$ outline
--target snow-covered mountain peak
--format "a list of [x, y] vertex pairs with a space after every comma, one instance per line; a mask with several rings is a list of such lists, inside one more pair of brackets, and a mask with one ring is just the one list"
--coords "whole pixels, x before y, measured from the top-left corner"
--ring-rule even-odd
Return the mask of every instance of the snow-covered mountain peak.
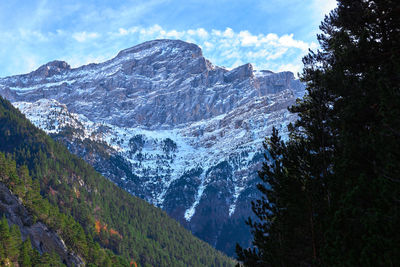
[[246, 64], [245, 64], [235, 68], [224, 74], [224, 81], [227, 82], [233, 82], [237, 80], [242, 81], [254, 77], [252, 64], [248, 63]]
[[41, 70], [49, 70], [53, 71], [58, 74], [59, 73], [66, 70], [70, 70], [71, 68], [69, 64], [67, 62], [58, 60], [54, 60], [54, 61], [49, 62], [39, 67], [34, 73], [39, 74], [40, 74]]
[[201, 50], [197, 45], [175, 40], [154, 40], [123, 50], [115, 57], [103, 63], [86, 65], [71, 70], [67, 63], [58, 61], [51, 62], [29, 74], [0, 78], [0, 94], [10, 100], [36, 125], [66, 144], [71, 151], [85, 159], [104, 175], [128, 191], [162, 208], [201, 238], [228, 253], [233, 252], [231, 233], [243, 231], [238, 228], [249, 215], [251, 199], [255, 197], [255, 187], [257, 172], [263, 159], [262, 141], [275, 125], [285, 136], [287, 124], [296, 120], [296, 116], [288, 112], [287, 108], [305, 93], [304, 86], [291, 72], [256, 71], [250, 63], [230, 70], [216, 66], [203, 57]]
[[230, 71], [214, 66], [202, 56], [201, 50], [197, 45], [175, 40], [155, 40], [124, 50], [116, 57], [103, 63], [88, 65], [62, 72], [56, 75], [43, 77], [34, 73], [0, 79], [0, 89], [2, 94], [13, 101], [25, 101], [34, 102], [42, 98], [55, 99], [61, 103], [66, 104], [70, 111], [87, 116], [93, 122], [105, 122], [119, 126], [132, 127], [140, 126], [150, 129], [169, 129], [225, 114], [245, 104], [253, 101], [258, 97], [279, 92], [287, 88], [302, 87], [300, 83], [294, 79], [293, 74], [285, 72], [261, 76], [254, 76], [252, 64], [246, 64]]
[[148, 41], [130, 48], [122, 50], [115, 58], [127, 57], [132, 56], [138, 58], [142, 58], [150, 56], [161, 53], [162, 54], [167, 54], [170, 56], [178, 55], [181, 56], [188, 56], [194, 58], [201, 57], [203, 56], [201, 48], [195, 44], [190, 43], [179, 40], [163, 39]]

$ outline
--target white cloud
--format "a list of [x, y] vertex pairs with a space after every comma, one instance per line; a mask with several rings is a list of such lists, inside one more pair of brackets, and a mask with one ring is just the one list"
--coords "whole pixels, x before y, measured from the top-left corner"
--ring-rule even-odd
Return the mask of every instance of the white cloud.
[[204, 44], [205, 48], [207, 49], [211, 49], [215, 46], [213, 44], [207, 41], [205, 41]]
[[320, 14], [325, 15], [327, 14], [337, 6], [337, 1], [335, 0], [313, 0], [312, 4], [315, 10]]
[[259, 46], [259, 41], [257, 36], [251, 34], [250, 32], [246, 31], [241, 31], [237, 36], [239, 37], [242, 45], [245, 46]]
[[[191, 29], [186, 31], [186, 35], [187, 34], [191, 36], [195, 36], [199, 37], [203, 39], [206, 39], [207, 38], [209, 34], [208, 33], [205, 29], [201, 28], [197, 28], [199, 29]], [[183, 33], [185, 33], [184, 31]]]
[[130, 35], [132, 39], [143, 41], [159, 38], [165, 38], [180, 39], [190, 42], [195, 43], [201, 47], [205, 56], [213, 60], [215, 64], [232, 68], [248, 62], [252, 63], [257, 69], [266, 68], [275, 71], [289, 70], [295, 73], [300, 71], [302, 67], [301, 58], [307, 53], [309, 48], [313, 49], [317, 48], [317, 44], [312, 42], [310, 43], [296, 39], [293, 34], [287, 34], [279, 36], [275, 33], [261, 34], [255, 35], [248, 31], [235, 32], [232, 28], [226, 28], [225, 30], [215, 29], [208, 31], [203, 28], [193, 29], [189, 29], [181, 31], [175, 30], [168, 30], [158, 25], [146, 28], [134, 27], [135, 30], [119, 29], [117, 35], [126, 37]]
[[197, 32], [197, 36], [199, 36], [201, 38], [206, 38], [208, 37], [208, 33], [205, 29], [201, 28], [200, 28], [195, 32]]
[[38, 31], [32, 30], [23, 29], [19, 29], [19, 35], [21, 39], [26, 40], [31, 40], [33, 39], [39, 41], [47, 41], [48, 39], [46, 35]]
[[221, 53], [222, 56], [227, 59], [240, 59], [241, 57], [241, 56], [238, 51], [237, 51], [234, 49], [229, 49], [231, 50], [226, 50]]
[[264, 56], [268, 55], [268, 51], [265, 49], [261, 49], [263, 50], [254, 51], [250, 51], [246, 53], [246, 57], [250, 58], [251, 59], [256, 59], [262, 57], [266, 57]]
[[241, 59], [237, 59], [230, 67], [227, 67], [229, 70], [240, 66], [244, 64], [245, 64]]
[[31, 55], [27, 55], [24, 59], [24, 64], [25, 62], [26, 66], [25, 68], [29, 71], [35, 69], [39, 67], [39, 65], [35, 56]]
[[232, 38], [234, 37], [234, 33], [232, 29], [228, 27], [223, 33], [223, 36], [228, 38]]
[[265, 58], [268, 60], [275, 60], [281, 58], [288, 50], [288, 48], [286, 47], [281, 47], [277, 49], [272, 53], [269, 53], [267, 57]]
[[219, 36], [221, 36], [221, 31], [220, 30], [216, 30], [214, 29], [210, 32], [212, 32], [212, 35]]
[[175, 30], [171, 30], [171, 31], [166, 32], [165, 37], [178, 39], [183, 37], [184, 33], [185, 34], [184, 32], [180, 32]]
[[263, 43], [268, 43], [279, 40], [279, 38], [277, 34], [273, 33], [270, 33], [265, 36], [261, 38], [260, 37], [260, 42]]
[[129, 31], [123, 28], [119, 28], [118, 33], [118, 34], [122, 36], [125, 35], [129, 34]]
[[278, 41], [279, 43], [280, 44], [285, 47], [289, 47], [298, 48], [304, 51], [307, 51], [310, 46], [314, 46], [311, 44], [311, 45], [302, 41], [296, 40], [293, 39], [293, 34], [289, 34], [291, 35], [284, 35], [280, 37]]
[[277, 71], [290, 71], [294, 73], [294, 75], [297, 75], [297, 73], [301, 73], [303, 66], [300, 64], [295, 64], [287, 63], [289, 64], [284, 64], [280, 66], [279, 67]]
[[[156, 34], [157, 33], [163, 30], [164, 29], [160, 26], [156, 24], [156, 25], [153, 26], [148, 28], [145, 30], [145, 34], [150, 35]], [[175, 30], [174, 32], [176, 32]]]
[[139, 31], [139, 29], [138, 27], [124, 28], [120, 27], [117, 32], [109, 32], [108, 35], [110, 35], [114, 37], [121, 37], [133, 34]]
[[64, 35], [65, 33], [66, 32], [61, 29], [57, 29], [56, 32], [57, 35]]
[[94, 39], [99, 37], [100, 35], [100, 34], [93, 32], [88, 32], [85, 31], [81, 32], [77, 32], [72, 35], [72, 36], [76, 41], [81, 42], [85, 42], [90, 39]]
[[[255, 69], [266, 69], [274, 71], [290, 70], [295, 73], [300, 71], [302, 66], [301, 59], [307, 52], [309, 48], [315, 49], [318, 45], [296, 39], [293, 34], [279, 35], [275, 33], [261, 34], [254, 34], [249, 31], [235, 31], [231, 28], [207, 30], [203, 28], [181, 30], [164, 28], [156, 24], [150, 27], [135, 26], [131, 27], [118, 27], [112, 32], [102, 33], [86, 31], [72, 32], [65, 30], [57, 30], [51, 33], [46, 33], [23, 30], [19, 30], [19, 35], [12, 37], [16, 43], [19, 39], [24, 44], [34, 43], [38, 40], [45, 42], [63, 42], [68, 35], [78, 42], [73, 42], [64, 52], [64, 58], [71, 66], [76, 67], [85, 64], [104, 61], [115, 55], [121, 50], [149, 40], [165, 38], [172, 39], [179, 39], [199, 45], [202, 49], [205, 57], [211, 59], [215, 65], [224, 66], [229, 69], [233, 68], [245, 63], [252, 63]], [[37, 67], [36, 61], [42, 64], [47, 60], [49, 61], [54, 58], [50, 55], [46, 60], [40, 57], [25, 64], [30, 68]], [[53, 52], [55, 56], [59, 55], [59, 50]], [[0, 37], [6, 37], [6, 33], [2, 32]]]

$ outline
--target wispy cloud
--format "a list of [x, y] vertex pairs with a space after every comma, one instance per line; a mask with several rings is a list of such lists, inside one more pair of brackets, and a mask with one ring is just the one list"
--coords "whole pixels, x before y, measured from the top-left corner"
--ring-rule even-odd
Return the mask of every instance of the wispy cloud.
[[337, 1], [335, 0], [313, 0], [312, 2], [312, 6], [315, 11], [316, 11], [315, 13], [320, 16], [326, 15], [337, 6]]
[[313, 49], [317, 48], [317, 44], [313, 42], [309, 43], [295, 38], [293, 34], [285, 34], [280, 36], [274, 33], [264, 34], [253, 34], [249, 31], [243, 31], [235, 32], [232, 28], [227, 28], [223, 30], [215, 29], [208, 31], [203, 28], [189, 29], [181, 31], [165, 29], [159, 25], [154, 25], [150, 27], [143, 27], [119, 28], [117, 31], [108, 33], [110, 38], [119, 38], [114, 41], [121, 41], [121, 38], [140, 41], [145, 41], [153, 39], [161, 39], [165, 38], [172, 39], [180, 39], [198, 44], [203, 50], [204, 55], [212, 60], [215, 64], [224, 66], [228, 68], [236, 67], [237, 65], [249, 62], [254, 64], [256, 68], [263, 69], [269, 69], [275, 71], [280, 71], [285, 68], [296, 73], [301, 70], [301, 59], [307, 52], [309, 48]]
[[[202, 47], [204, 56], [210, 59], [214, 64], [231, 68], [250, 61], [259, 69], [268, 69], [276, 71], [286, 68], [295, 72], [301, 68], [301, 57], [306, 53], [308, 48], [316, 48], [316, 35], [320, 21], [325, 13], [336, 6], [336, 0], [311, 0], [306, 3], [302, 0], [258, 0], [250, 1], [240, 0], [236, 1], [194, 0], [144, 0], [98, 1], [61, 0], [56, 1], [39, 0], [35, 1], [21, 1], [0, 1], [0, 77], [30, 71], [51, 60], [58, 59], [67, 61], [74, 67], [93, 61], [99, 61], [113, 57], [121, 50], [149, 40], [159, 38], [180, 39], [197, 44]], [[224, 10], [223, 17], [218, 10]]]
[[[249, 31], [235, 31], [231, 28], [207, 30], [203, 28], [199, 28], [183, 30], [166, 29], [156, 24], [149, 27], [136, 26], [127, 28], [121, 27], [106, 33], [102, 33], [89, 31], [69, 32], [65, 30], [58, 29], [52, 32], [41, 32], [20, 29], [17, 35], [13, 36], [15, 42], [20, 39], [25, 45], [34, 44], [40, 47], [59, 42], [63, 45], [68, 44], [68, 46], [54, 51], [55, 57], [67, 61], [74, 67], [93, 62], [100, 62], [108, 59], [115, 55], [121, 50], [148, 40], [157, 39], [179, 39], [197, 44], [203, 49], [203, 54], [215, 64], [230, 69], [246, 63], [252, 63], [256, 69], [266, 69], [274, 71], [290, 70], [296, 74], [302, 67], [301, 58], [307, 53], [309, 48], [313, 49], [317, 48], [317, 44], [296, 39], [293, 34], [278, 35], [274, 33], [262, 34], [254, 34]], [[31, 70], [46, 62], [40, 62], [40, 57], [33, 52], [41, 52], [32, 48], [23, 51], [24, 57], [20, 63], [15, 63], [16, 66], [24, 66], [23, 71]], [[23, 44], [19, 50], [23, 50]]]
[[76, 41], [81, 42], [86, 42], [88, 40], [94, 39], [99, 37], [100, 35], [99, 33], [93, 32], [88, 32], [85, 31], [81, 32], [77, 32], [72, 35], [72, 36]]

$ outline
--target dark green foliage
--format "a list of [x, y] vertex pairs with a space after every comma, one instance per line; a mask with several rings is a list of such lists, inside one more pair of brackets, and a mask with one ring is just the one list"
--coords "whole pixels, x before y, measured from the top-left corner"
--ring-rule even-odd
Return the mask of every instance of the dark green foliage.
[[31, 242], [29, 236], [21, 245], [19, 258], [18, 261], [20, 265], [21, 266], [25, 267], [34, 265], [35, 259], [35, 255], [31, 246]]
[[145, 143], [145, 139], [144, 139], [143, 135], [136, 135], [130, 139], [129, 142], [129, 146], [132, 152], [132, 153], [136, 153], [138, 150], [142, 150], [143, 147]]
[[[69, 248], [82, 256], [87, 263], [91, 262], [101, 266], [108, 266], [129, 265], [131, 259], [140, 266], [150, 265], [157, 266], [233, 266], [233, 261], [215, 250], [207, 244], [194, 237], [186, 230], [159, 209], [154, 207], [142, 200], [132, 196], [101, 176], [90, 166], [82, 160], [73, 155], [62, 145], [54, 141], [43, 132], [35, 127], [7, 101], [0, 97], [0, 150], [16, 161], [19, 176], [15, 178], [15, 186], [12, 190], [16, 194], [21, 193], [25, 205], [31, 209], [36, 219], [43, 221], [52, 228], [60, 233]], [[32, 190], [26, 190], [22, 187], [26, 184], [31, 186]], [[28, 180], [20, 183], [21, 179]], [[113, 253], [123, 257], [117, 257]]]
[[[85, 234], [81, 225], [74, 220], [71, 216], [60, 213], [57, 207], [50, 203], [40, 195], [40, 187], [36, 180], [32, 181], [26, 166], [16, 167], [16, 162], [6, 158], [4, 154], [0, 152], [0, 182], [6, 184], [9, 189], [16, 195], [31, 212], [35, 220], [39, 220], [45, 223], [45, 224], [59, 233], [64, 240], [68, 248], [78, 252], [83, 258], [88, 259], [92, 255], [102, 255], [109, 257], [99, 246], [96, 247], [90, 237]], [[44, 254], [42, 258], [34, 255], [30, 247], [30, 242], [22, 242], [19, 230], [16, 225], [12, 225], [11, 229], [9, 232], [0, 227], [6, 243], [5, 252], [9, 259], [13, 262], [17, 261], [26, 266], [30, 266], [28, 263], [46, 266], [50, 264], [49, 266], [59, 266], [60, 261], [57, 255], [53, 254]], [[100, 265], [103, 263], [94, 257], [91, 262]], [[115, 255], [111, 255], [116, 261]], [[127, 261], [123, 265], [128, 266]]]
[[55, 254], [50, 255], [50, 254], [45, 253], [41, 255], [36, 251], [33, 250], [29, 238], [28, 238], [23, 242], [21, 238], [21, 234], [18, 226], [14, 225], [9, 226], [6, 218], [2, 217], [0, 221], [0, 266], [13, 266], [17, 264], [22, 267], [39, 266], [66, 266], [61, 263], [59, 257]]
[[322, 162], [316, 153], [308, 153], [311, 143], [298, 137], [286, 143], [281, 141], [277, 131], [273, 129], [272, 135], [263, 146], [269, 151], [262, 169], [258, 174], [264, 183], [256, 185], [263, 197], [252, 204], [252, 209], [258, 220], [248, 219], [247, 223], [252, 229], [254, 249], [243, 250], [238, 245], [237, 250], [239, 260], [247, 266], [263, 266], [267, 265], [274, 266], [308, 266], [319, 262], [318, 255], [321, 245], [321, 218], [327, 205], [326, 201], [319, 202], [318, 200], [323, 198], [323, 185], [320, 184], [321, 176], [319, 165]]
[[400, 237], [398, 229], [400, 222], [399, 204], [400, 188], [400, 18], [400, 5], [398, 1], [340, 0], [336, 9], [327, 16], [321, 26], [322, 34], [318, 36], [322, 49], [316, 53], [312, 52], [302, 60], [305, 65], [301, 79], [307, 84], [307, 95], [289, 110], [299, 115], [299, 120], [289, 128], [291, 134], [288, 143], [281, 142], [276, 131], [265, 145], [269, 154], [260, 175], [264, 183], [258, 186], [264, 197], [252, 205], [258, 221], [248, 221], [254, 234], [253, 248], [247, 249], [237, 247], [238, 259], [248, 266], [399, 266]]
[[[331, 191], [332, 197], [332, 214], [327, 224], [326, 243], [323, 253], [327, 263], [331, 265], [340, 264], [370, 266], [399, 266], [400, 237], [398, 229], [400, 222], [399, 203], [400, 185], [400, 71], [400, 4], [396, 1], [341, 1], [335, 17], [328, 18], [322, 26], [325, 35], [320, 36], [325, 49], [329, 54], [329, 70], [324, 73], [325, 86], [337, 99], [334, 104], [332, 124], [335, 130], [335, 153]], [[313, 70], [309, 67], [304, 76], [305, 79], [310, 79]], [[336, 85], [329, 81], [339, 81]]]
[[168, 154], [172, 152], [175, 152], [177, 148], [177, 144], [171, 139], [169, 138], [164, 139], [161, 143], [162, 143], [162, 148], [164, 152]]

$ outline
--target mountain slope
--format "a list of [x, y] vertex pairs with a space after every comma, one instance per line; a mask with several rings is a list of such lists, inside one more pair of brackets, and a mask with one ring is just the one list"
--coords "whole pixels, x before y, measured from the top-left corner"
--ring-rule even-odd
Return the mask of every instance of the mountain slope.
[[[30, 187], [21, 184], [16, 186], [17, 181], [26, 180], [18, 176], [15, 168], [8, 168], [15, 165], [14, 161], [4, 158], [4, 154], [0, 153], [0, 163], [1, 167], [0, 174], [0, 215], [3, 219], [0, 223], [0, 266], [9, 266], [11, 261], [14, 265], [18, 262], [28, 261], [33, 265], [53, 262], [56, 266], [64, 264], [68, 266], [83, 266], [83, 261], [74, 250], [72, 242], [67, 245], [57, 232], [63, 235], [66, 240], [70, 240], [71, 236], [60, 228], [55, 231], [43, 222], [37, 220], [36, 216], [40, 216], [44, 213], [38, 211], [39, 203], [30, 206], [27, 202], [29, 195], [38, 195], [39, 191], [34, 193]], [[53, 254], [49, 262], [45, 262], [49, 254]], [[28, 210], [24, 205], [27, 204], [32, 208]], [[100, 264], [104, 262], [99, 259], [96, 263]], [[22, 185], [27, 190], [20, 190]], [[4, 166], [8, 166], [6, 172]], [[30, 266], [30, 264], [26, 264], [22, 266]], [[12, 193], [17, 192], [18, 196]], [[8, 230], [9, 226], [12, 229]], [[23, 241], [25, 242], [23, 247]]]
[[[144, 266], [148, 264], [155, 266], [230, 266], [234, 263], [222, 254], [217, 252], [208, 245], [194, 237], [176, 222], [167, 216], [165, 212], [153, 207], [142, 200], [134, 197], [116, 186], [97, 173], [87, 163], [69, 153], [65, 147], [55, 142], [43, 132], [34, 126], [17, 110], [6, 100], [0, 97], [0, 151], [10, 154], [16, 161], [19, 166], [26, 165], [34, 180], [40, 182], [40, 191], [50, 204], [57, 206], [61, 213], [72, 216], [82, 227], [85, 234], [101, 244], [100, 245]], [[91, 259], [84, 246], [78, 251], [87, 259]]]
[[[21, 238], [21, 233], [19, 228], [15, 225], [9, 225], [7, 220], [4, 216], [0, 221], [0, 262], [1, 266], [65, 266], [61, 261], [59, 256], [57, 254], [45, 252], [41, 254], [36, 250], [32, 249], [31, 243], [28, 237], [24, 242]], [[79, 264], [74, 266], [80, 266]]]
[[[296, 118], [286, 110], [304, 91], [304, 86], [289, 72], [255, 71], [250, 63], [231, 70], [216, 66], [203, 57], [201, 49], [196, 45], [174, 40], [154, 40], [122, 51], [114, 58], [101, 64], [90, 64], [72, 70], [65, 62], [55, 61], [44, 65], [32, 73], [0, 79], [0, 94], [12, 101], [33, 123], [65, 144], [70, 151], [84, 159], [109, 179], [132, 194], [160, 207], [200, 238], [231, 255], [236, 241], [249, 246], [250, 234], [243, 222], [250, 214], [250, 202], [257, 193], [254, 186], [262, 158], [262, 141], [274, 126], [285, 133], [287, 124]], [[232, 232], [238, 233], [239, 239], [233, 239]]]

